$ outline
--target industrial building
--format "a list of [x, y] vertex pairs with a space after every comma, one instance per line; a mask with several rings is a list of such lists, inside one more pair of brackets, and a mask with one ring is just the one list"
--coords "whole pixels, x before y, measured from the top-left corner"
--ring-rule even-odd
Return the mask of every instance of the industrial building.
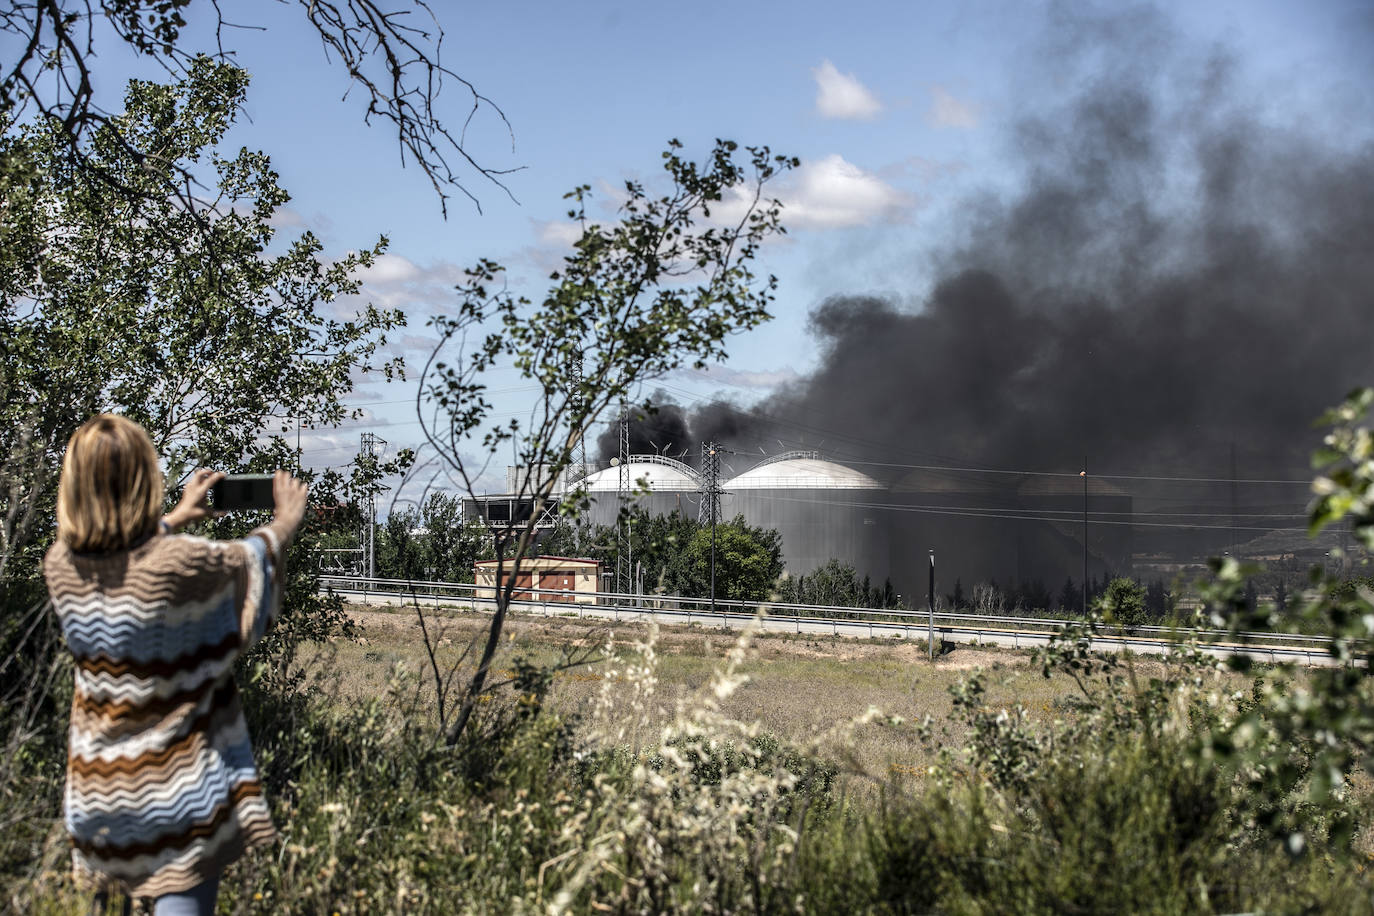
[[[595, 603], [594, 595], [599, 588], [601, 563], [595, 559], [549, 556], [536, 556], [523, 559], [521, 573], [516, 577], [513, 598], [518, 601], [546, 601], [570, 603]], [[495, 598], [495, 588], [506, 585], [509, 574], [509, 561], [503, 570], [499, 583], [497, 577], [498, 560], [483, 560], [474, 565], [477, 598]]]

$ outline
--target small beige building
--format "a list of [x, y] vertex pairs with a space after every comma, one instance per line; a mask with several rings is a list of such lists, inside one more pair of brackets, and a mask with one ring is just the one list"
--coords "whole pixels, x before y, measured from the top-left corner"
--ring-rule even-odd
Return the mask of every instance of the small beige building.
[[[524, 559], [515, 582], [514, 601], [543, 601], [590, 604], [594, 602], [600, 580], [601, 562], [594, 559], [551, 556], [537, 556]], [[503, 586], [510, 574], [510, 561], [505, 562], [500, 583], [496, 580], [498, 560], [486, 560], [475, 563], [474, 576], [477, 598], [494, 598], [494, 586]]]

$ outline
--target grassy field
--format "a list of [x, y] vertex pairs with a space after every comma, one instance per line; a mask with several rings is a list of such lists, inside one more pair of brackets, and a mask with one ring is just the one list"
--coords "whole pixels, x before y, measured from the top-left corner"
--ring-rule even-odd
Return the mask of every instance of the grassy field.
[[[918, 642], [767, 634], [742, 643], [737, 633], [698, 626], [663, 627], [568, 618], [517, 617], [510, 619], [492, 678], [508, 682], [522, 658], [539, 667], [579, 650], [593, 660], [552, 678], [551, 717], [499, 686], [456, 747], [437, 742], [431, 659], [414, 609], [352, 608], [361, 632], [310, 650], [306, 660], [319, 695], [261, 676], [248, 687], [255, 747], [283, 842], [248, 855], [225, 874], [221, 913], [760, 912], [1112, 913], [1371, 912], [1368, 784], [1358, 779], [1336, 810], [1313, 807], [1305, 781], [1266, 790], [1204, 740], [1253, 697], [1254, 681], [1207, 666], [1169, 671], [1159, 658], [1125, 658], [1139, 686], [1114, 681], [1127, 703], [1075, 704], [1079, 687], [1067, 673], [1045, 678], [1027, 652], [958, 646], [932, 664]], [[52, 767], [15, 786], [40, 800], [42, 832], [10, 846], [35, 850], [17, 873], [28, 883], [9, 898], [43, 903], [22, 911], [70, 914], [90, 909], [66, 876], [60, 812], [61, 768]], [[467, 675], [487, 622], [481, 615], [448, 612], [424, 618], [437, 665]], [[1279, 742], [1264, 758], [1288, 762], [1300, 748]], [[848, 727], [873, 707], [904, 719], [879, 718]], [[716, 677], [730, 659], [745, 683]], [[1257, 819], [1272, 812], [1283, 818], [1277, 835]], [[1309, 853], [1292, 854], [1290, 822]]]
[[[1035, 720], [1052, 720], [1060, 714], [1060, 701], [1079, 689], [1067, 675], [1044, 677], [1025, 651], [957, 646], [931, 664], [922, 642], [804, 635], [755, 634], [743, 668], [750, 680], [725, 701], [721, 712], [796, 745], [813, 746], [860, 780], [918, 777], [933, 753], [909, 730], [874, 725], [846, 726], [872, 707], [914, 723], [927, 716], [949, 730], [950, 740], [962, 739], [958, 722], [950, 718], [950, 687], [977, 667], [988, 675], [987, 705], [995, 709], [1021, 703]], [[312, 660], [324, 686], [346, 701], [387, 695], [398, 662], [412, 679], [407, 682], [422, 698], [415, 708], [432, 712], [434, 708], [430, 663], [415, 609], [355, 606], [350, 611], [363, 630], [358, 641], [339, 640], [316, 653]], [[676, 707], [703, 689], [739, 635], [735, 632], [697, 625], [661, 627], [656, 636], [657, 683], [642, 733], [625, 735], [631, 745], [656, 740], [656, 728], [673, 717]], [[610, 643], [616, 668], [643, 658], [635, 643], [649, 639], [648, 625], [565, 618], [515, 617], [509, 620], [494, 679], [506, 680], [516, 657], [552, 664], [563, 651], [594, 650]], [[485, 631], [485, 617], [458, 612], [426, 611], [426, 622], [441, 670], [448, 670]], [[603, 688], [604, 662], [597, 651], [592, 663], [557, 674], [550, 702], [563, 716], [583, 714]], [[1133, 662], [1147, 677], [1161, 662], [1136, 658]]]

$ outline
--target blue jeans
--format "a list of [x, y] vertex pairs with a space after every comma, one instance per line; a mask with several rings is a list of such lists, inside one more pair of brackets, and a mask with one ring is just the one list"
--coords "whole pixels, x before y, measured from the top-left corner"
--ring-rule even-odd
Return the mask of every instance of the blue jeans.
[[220, 877], [217, 875], [184, 892], [164, 895], [155, 899], [154, 916], [213, 916]]
[[[154, 903], [154, 916], [213, 916], [220, 877], [217, 875], [186, 891], [157, 897]], [[108, 912], [108, 894], [100, 891], [94, 898], [92, 913], [101, 916]], [[124, 916], [129, 916], [132, 912], [132, 899], [126, 896], [123, 901], [121, 912]]]

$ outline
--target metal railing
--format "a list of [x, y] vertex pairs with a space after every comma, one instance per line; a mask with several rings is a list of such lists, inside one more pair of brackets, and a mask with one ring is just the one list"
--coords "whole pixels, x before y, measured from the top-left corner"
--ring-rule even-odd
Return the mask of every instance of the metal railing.
[[[545, 616], [658, 617], [682, 622], [743, 625], [764, 613], [762, 626], [766, 630], [864, 635], [925, 638], [928, 612], [716, 599], [714, 613], [709, 599], [675, 596], [576, 591], [524, 585], [514, 588], [513, 610]], [[1330, 662], [1330, 637], [1255, 631], [1236, 633], [1214, 629], [1184, 631], [1160, 626], [1120, 627], [1103, 626], [1093, 638], [1102, 647], [1156, 651], [1180, 641], [1184, 635], [1200, 640], [1203, 648], [1217, 654], [1240, 652], [1262, 660], [1303, 660], [1309, 663]], [[340, 594], [363, 598], [396, 598], [438, 608], [447, 607], [477, 611], [487, 610], [495, 600], [493, 585], [356, 577], [322, 577], [321, 584]], [[1071, 619], [936, 612], [935, 617], [940, 638], [993, 642], [1016, 647], [1047, 644]]]

